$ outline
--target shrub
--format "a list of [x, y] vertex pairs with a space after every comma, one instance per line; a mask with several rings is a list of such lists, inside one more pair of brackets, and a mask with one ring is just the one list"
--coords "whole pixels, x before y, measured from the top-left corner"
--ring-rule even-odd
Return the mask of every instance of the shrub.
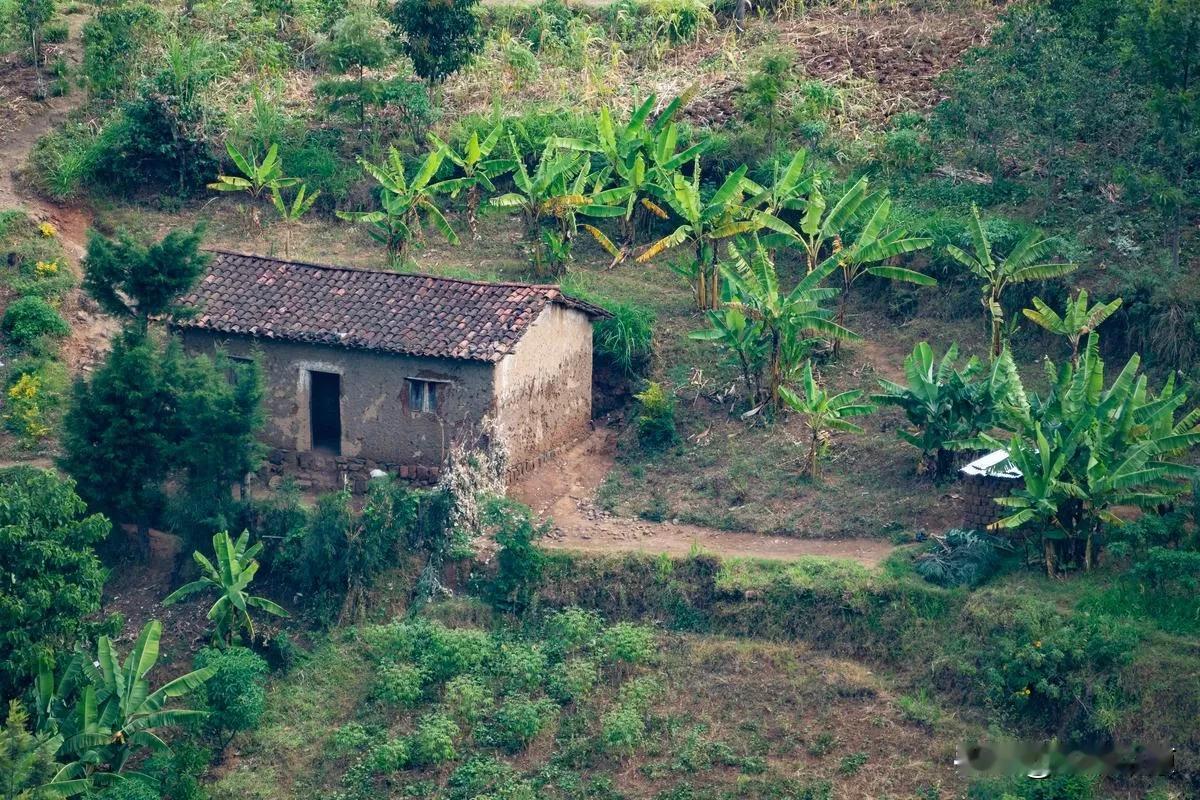
[[34, 296], [18, 298], [8, 306], [0, 323], [0, 327], [14, 344], [21, 347], [27, 347], [44, 336], [61, 338], [70, 334], [70, 327], [57, 310], [42, 298]]
[[45, 418], [41, 381], [36, 375], [27, 373], [20, 376], [7, 391], [7, 398], [3, 418], [5, 427], [17, 436], [22, 447], [31, 448], [52, 431]]
[[596, 643], [603, 628], [603, 618], [594, 611], [574, 607], [570, 607], [548, 615], [543, 623], [542, 636], [548, 646], [560, 653], [571, 653], [592, 648]]
[[897, 698], [896, 704], [904, 718], [908, 721], [928, 729], [933, 729], [941, 717], [941, 712], [927, 691], [923, 690], [914, 695], [903, 695]]
[[675, 444], [679, 439], [675, 420], [676, 404], [674, 396], [666, 391], [661, 383], [651, 381], [645, 390], [634, 396], [639, 404], [635, 420], [638, 438], [643, 447], [654, 449], [666, 447]]
[[946, 533], [945, 537], [935, 538], [928, 552], [919, 555], [915, 562], [915, 571], [929, 582], [945, 587], [964, 586], [975, 587], [983, 583], [998, 570], [1004, 553], [1011, 551], [1011, 547], [1001, 538], [976, 531], [966, 531], [955, 529]]
[[540, 686], [544, 678], [548, 663], [546, 655], [538, 645], [515, 643], [506, 643], [501, 646], [496, 671], [508, 691], [531, 691]]
[[163, 14], [147, 3], [134, 3], [127, 5], [101, 8], [84, 26], [82, 35], [83, 43], [82, 79], [92, 96], [104, 98], [116, 97], [124, 93], [138, 74], [139, 56], [142, 50], [163, 27]]
[[138, 776], [134, 776], [114, 783], [93, 795], [98, 800], [161, 800], [160, 792], [149, 778]]
[[442, 684], [457, 676], [479, 671], [494, 655], [494, 647], [490, 638], [482, 631], [449, 629], [438, 623], [421, 620], [365, 628], [362, 633], [363, 639], [374, 655], [385, 659], [416, 664], [421, 667], [429, 683]]
[[351, 722], [342, 726], [334, 732], [329, 741], [329, 747], [332, 753], [337, 756], [346, 756], [365, 750], [374, 737], [361, 723]]
[[484, 524], [494, 531], [493, 537], [500, 547], [497, 557], [497, 568], [490, 592], [493, 605], [502, 610], [520, 613], [526, 608], [533, 596], [542, 574], [544, 556], [534, 542], [548, 531], [548, 524], [536, 525], [529, 507], [499, 497], [492, 501], [484, 515]]
[[473, 725], [488, 715], [494, 704], [492, 692], [486, 684], [477, 677], [469, 675], [460, 675], [447, 683], [444, 695], [444, 705], [454, 716], [468, 725]]
[[442, 714], [431, 714], [422, 718], [413, 734], [409, 738], [409, 755], [412, 765], [429, 767], [440, 765], [457, 757], [454, 741], [459, 734], [459, 729], [452, 719]]
[[265, 684], [269, 669], [267, 662], [259, 655], [245, 647], [230, 647], [225, 649], [205, 648], [195, 656], [194, 669], [211, 667], [217, 670], [200, 690], [207, 708], [205, 723], [218, 737], [226, 737], [225, 745], [239, 732], [256, 729], [265, 709]]
[[1143, 559], [1134, 565], [1129, 577], [1138, 587], [1142, 607], [1165, 629], [1180, 633], [1193, 633], [1200, 629], [1200, 552], [1176, 550], [1160, 547], [1151, 547]]
[[411, 737], [390, 740], [378, 746], [371, 752], [370, 761], [371, 768], [374, 772], [386, 774], [404, 770], [414, 763], [413, 754], [413, 742]]
[[851, 776], [857, 774], [868, 759], [867, 753], [857, 752], [846, 755], [842, 758], [838, 770], [841, 775]]
[[622, 621], [604, 631], [600, 639], [600, 648], [605, 662], [610, 664], [623, 663], [634, 665], [643, 665], [649, 663], [653, 658], [656, 646], [654, 633], [650, 628]]
[[523, 749], [539, 735], [549, 721], [553, 713], [553, 705], [546, 699], [534, 700], [522, 695], [517, 695], [504, 702], [497, 710], [495, 715], [487, 730], [486, 739], [492, 744], [511, 752], [516, 752]]
[[447, 800], [473, 800], [487, 798], [491, 800], [536, 800], [539, 796], [528, 781], [522, 780], [513, 767], [492, 756], [474, 756], [458, 766], [450, 776], [447, 783], [448, 793]]
[[966, 680], [978, 687], [984, 701], [997, 709], [1023, 721], [1074, 735], [1087, 735], [1111, 730], [1112, 720], [1108, 713], [1117, 700], [1119, 671], [1130, 659], [1139, 637], [1131, 626], [1103, 615], [1085, 613], [1063, 614], [1051, 603], [1030, 598], [995, 597], [985, 593], [975, 593], [965, 607], [967, 622], [974, 634], [962, 638], [958, 646], [965, 649], [958, 669]]
[[550, 695], [561, 702], [578, 702], [586, 698], [598, 683], [599, 671], [595, 662], [587, 658], [572, 658], [557, 664], [551, 669], [548, 679], [547, 690]]
[[645, 721], [640, 710], [630, 706], [620, 706], [605, 714], [602, 720], [601, 737], [602, 748], [607, 752], [629, 756], [643, 743], [646, 731]]
[[384, 704], [412, 708], [419, 704], [423, 696], [425, 676], [420, 668], [411, 665], [386, 662], [379, 667], [373, 695]]

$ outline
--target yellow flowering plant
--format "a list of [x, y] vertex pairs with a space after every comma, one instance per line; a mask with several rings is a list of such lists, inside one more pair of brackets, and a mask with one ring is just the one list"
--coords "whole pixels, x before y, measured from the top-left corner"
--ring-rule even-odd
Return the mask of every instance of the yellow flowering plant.
[[57, 235], [58, 232], [56, 227], [49, 221], [44, 221], [39, 226], [39, 231], [44, 238], [51, 238]]

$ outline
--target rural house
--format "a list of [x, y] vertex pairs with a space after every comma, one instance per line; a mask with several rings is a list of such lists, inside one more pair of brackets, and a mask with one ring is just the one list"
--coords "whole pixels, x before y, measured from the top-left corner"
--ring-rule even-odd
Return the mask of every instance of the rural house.
[[347, 478], [361, 492], [371, 469], [382, 469], [425, 482], [434, 480], [452, 442], [477, 433], [488, 415], [509, 451], [510, 474], [519, 474], [588, 430], [592, 406], [592, 322], [607, 312], [564, 294], [555, 286], [481, 282], [414, 274], [337, 267], [216, 251], [207, 274], [183, 303], [193, 311], [172, 322], [189, 352], [210, 352], [220, 347], [234, 360], [257, 356], [264, 372], [268, 421], [264, 433], [272, 471], [297, 474], [328, 486]]

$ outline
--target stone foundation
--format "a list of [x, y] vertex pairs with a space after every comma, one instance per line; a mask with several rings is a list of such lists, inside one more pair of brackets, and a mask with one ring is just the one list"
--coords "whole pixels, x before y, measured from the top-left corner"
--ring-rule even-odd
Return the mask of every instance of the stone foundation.
[[298, 451], [282, 449], [272, 449], [258, 476], [271, 488], [279, 486], [286, 477], [293, 477], [301, 490], [334, 491], [347, 487], [354, 494], [365, 494], [371, 471], [377, 469], [426, 487], [437, 483], [441, 472], [440, 467], [382, 462], [366, 458], [340, 456], [314, 451]]

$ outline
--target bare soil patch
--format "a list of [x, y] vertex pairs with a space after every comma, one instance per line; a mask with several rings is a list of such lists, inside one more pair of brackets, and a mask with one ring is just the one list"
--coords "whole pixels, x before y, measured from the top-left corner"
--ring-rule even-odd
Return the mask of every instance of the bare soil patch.
[[550, 547], [598, 553], [627, 552], [663, 553], [680, 556], [699, 550], [727, 557], [745, 557], [784, 560], [813, 556], [851, 559], [868, 566], [876, 566], [892, 552], [893, 546], [885, 540], [861, 538], [837, 539], [804, 539], [744, 532], [721, 531], [675, 521], [656, 522], [613, 515], [595, 506], [596, 489], [613, 467], [617, 438], [612, 430], [599, 425], [590, 436], [522, 478], [510, 491], [515, 497], [530, 506], [539, 517], [551, 521], [554, 526], [543, 542]]

